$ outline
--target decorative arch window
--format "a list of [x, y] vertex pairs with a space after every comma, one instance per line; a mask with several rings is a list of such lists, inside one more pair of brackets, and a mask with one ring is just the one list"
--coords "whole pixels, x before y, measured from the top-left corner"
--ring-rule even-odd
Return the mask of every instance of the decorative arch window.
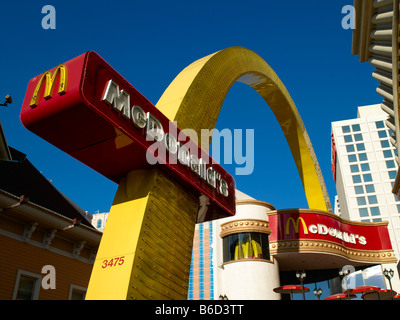
[[245, 233], [232, 234], [227, 236], [223, 238], [224, 258], [224, 262], [234, 261], [238, 260], [247, 259], [259, 259], [270, 260], [269, 245], [268, 234], [263, 233], [249, 232], [243, 232]]
[[221, 226], [221, 236], [223, 240], [223, 262], [239, 261], [252, 259], [265, 260], [270, 260], [269, 241], [269, 235], [271, 231], [268, 227], [268, 221], [244, 219], [243, 220], [228, 222], [222, 225]]

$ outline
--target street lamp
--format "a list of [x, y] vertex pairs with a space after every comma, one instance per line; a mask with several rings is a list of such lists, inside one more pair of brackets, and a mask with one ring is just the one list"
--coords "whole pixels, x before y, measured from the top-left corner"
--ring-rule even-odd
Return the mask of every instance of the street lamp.
[[[346, 269], [345, 270], [341, 269], [339, 270], [340, 282], [341, 287], [342, 285], [343, 278], [345, 278], [350, 272], [350, 270]], [[345, 289], [349, 289], [347, 287], [347, 280], [346, 282]], [[347, 293], [349, 297], [349, 290]]]
[[393, 299], [394, 294], [392, 288], [391, 279], [392, 279], [394, 275], [394, 272], [391, 268], [390, 270], [384, 269], [383, 273], [386, 278], [387, 278], [389, 282], [390, 288], [392, 295], [392, 301]]
[[304, 287], [303, 282], [304, 284], [304, 279], [306, 276], [306, 272], [305, 274], [304, 270], [301, 272], [297, 271], [296, 273], [296, 277], [300, 282], [301, 283], [302, 291], [303, 300], [305, 300]]
[[0, 106], [7, 106], [7, 105], [12, 103], [13, 101], [10, 95], [6, 95], [5, 97], [5, 101], [2, 105], [1, 103]]
[[316, 285], [314, 290], [313, 292], [315, 296], [316, 294], [317, 300], [320, 300], [320, 297], [322, 293], [322, 289], [320, 288], [317, 289]]

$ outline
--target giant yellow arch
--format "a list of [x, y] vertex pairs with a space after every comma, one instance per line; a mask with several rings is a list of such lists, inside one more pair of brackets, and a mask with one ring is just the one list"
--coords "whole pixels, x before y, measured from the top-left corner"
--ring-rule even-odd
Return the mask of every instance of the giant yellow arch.
[[[86, 299], [187, 299], [188, 284], [194, 229], [199, 209], [199, 200], [192, 193], [169, 177], [159, 167], [152, 170], [137, 170], [130, 172], [121, 181], [113, 204], [111, 208], [93, 268]], [[200, 137], [202, 128], [214, 129], [223, 102], [228, 91], [235, 81], [241, 81], [252, 87], [263, 97], [274, 113], [279, 122], [288, 142], [301, 177], [310, 208], [326, 211], [331, 211], [330, 204], [326, 189], [315, 154], [299, 114], [285, 87], [267, 63], [252, 51], [239, 47], [232, 47], [203, 58], [195, 62], [182, 71], [170, 85], [157, 103], [157, 107], [171, 120], [176, 120], [181, 128], [193, 128]]]
[[254, 89], [264, 98], [276, 117], [284, 133], [290, 148], [302, 181], [309, 207], [313, 209], [332, 211], [328, 194], [316, 156], [302, 120], [287, 90], [271, 67], [259, 56], [251, 50], [241, 47], [231, 47], [205, 57], [194, 62], [187, 67], [176, 77], [163, 94], [155, 106], [171, 120], [176, 121], [179, 127], [194, 129], [200, 138], [202, 128], [210, 130], [214, 128], [224, 100], [233, 83], [237, 81], [245, 83]]

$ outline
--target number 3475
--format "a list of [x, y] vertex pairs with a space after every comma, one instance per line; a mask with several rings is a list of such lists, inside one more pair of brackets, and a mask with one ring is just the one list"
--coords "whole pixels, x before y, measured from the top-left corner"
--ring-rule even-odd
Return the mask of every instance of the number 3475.
[[124, 262], [125, 255], [120, 257], [113, 258], [109, 260], [103, 260], [102, 267], [103, 269], [109, 267], [114, 267], [120, 265], [122, 265]]

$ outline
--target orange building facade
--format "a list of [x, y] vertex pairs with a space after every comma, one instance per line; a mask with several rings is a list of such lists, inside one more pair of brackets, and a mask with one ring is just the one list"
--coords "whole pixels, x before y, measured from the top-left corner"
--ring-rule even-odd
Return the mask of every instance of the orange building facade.
[[[92, 268], [92, 264], [87, 263], [56, 253], [4, 236], [0, 236], [1, 247], [0, 248], [0, 258], [3, 262], [0, 267], [0, 272], [3, 278], [0, 293], [0, 300], [28, 299], [49, 300], [60, 300], [83, 299], [87, 288]], [[43, 267], [48, 266], [53, 266], [55, 271], [55, 288], [43, 289], [42, 281], [49, 272], [42, 273]], [[47, 284], [51, 281], [45, 281]]]
[[1, 129], [2, 141], [0, 145], [1, 152], [0, 170], [0, 300], [61, 300], [84, 299], [101, 235], [90, 223], [86, 213], [55, 188], [27, 159], [25, 154], [7, 146], [4, 135]]

